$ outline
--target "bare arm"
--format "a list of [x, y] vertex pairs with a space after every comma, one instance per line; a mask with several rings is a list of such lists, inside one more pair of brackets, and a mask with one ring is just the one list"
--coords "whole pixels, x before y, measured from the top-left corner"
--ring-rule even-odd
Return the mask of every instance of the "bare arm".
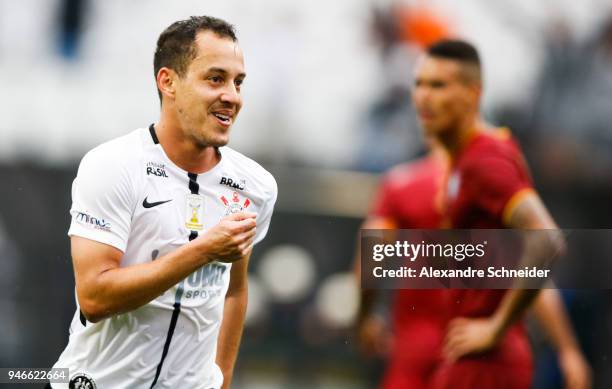
[[581, 351], [572, 329], [571, 325], [559, 293], [557, 289], [543, 289], [535, 301], [533, 307], [533, 312], [539, 324], [557, 351], [559, 363], [565, 382], [567, 388], [578, 389], [587, 389], [591, 387], [591, 370]]
[[238, 352], [241, 339], [246, 311], [248, 296], [247, 267], [250, 256], [250, 252], [245, 258], [233, 264], [230, 275], [230, 284], [225, 299], [224, 312], [218, 340], [216, 362], [223, 372], [224, 380], [222, 389], [226, 389], [230, 388], [233, 374], [234, 366]]
[[[536, 192], [530, 192], [511, 209], [507, 210], [507, 216], [505, 222], [508, 228], [527, 230], [548, 230], [550, 233], [527, 234], [523, 264], [539, 264], [553, 258], [555, 254], [564, 250], [564, 244], [558, 232], [558, 227]], [[514, 288], [507, 293], [495, 314], [496, 318], [499, 322], [500, 331], [504, 331], [517, 320], [538, 295], [539, 289], [524, 289]]]
[[[385, 354], [389, 347], [390, 339], [390, 334], [386, 322], [386, 318], [375, 312], [374, 308], [380, 296], [380, 291], [372, 289], [360, 289], [360, 303], [357, 321], [357, 334], [360, 348], [363, 353], [367, 355], [380, 355]], [[393, 229], [396, 225], [392, 219], [371, 217], [365, 220], [362, 224], [361, 229]], [[361, 285], [361, 242], [359, 238], [357, 239], [354, 262], [354, 272], [357, 285]]]
[[[467, 319], [463, 318], [455, 319], [450, 323], [444, 349], [448, 358], [453, 360], [465, 355], [482, 352], [494, 347], [502, 338], [507, 330], [525, 311], [538, 295], [539, 289], [523, 289], [519, 287], [508, 291], [495, 312], [491, 317], [480, 319]], [[558, 252], [563, 250], [563, 242], [557, 239], [560, 235], [556, 233], [557, 227], [538, 195], [534, 192], [530, 192], [506, 212], [505, 222], [507, 227], [517, 229], [529, 229], [550, 230], [550, 236], [542, 233], [526, 239], [537, 239], [537, 242], [527, 242], [524, 256], [527, 261], [534, 263], [541, 261], [539, 257]]]
[[151, 262], [125, 267], [119, 267], [124, 253], [114, 247], [77, 236], [71, 237], [71, 247], [75, 276], [77, 295], [81, 310], [89, 321], [96, 322], [110, 316], [135, 309], [149, 302], [202, 266], [214, 260], [232, 262], [244, 257], [250, 249], [255, 233], [255, 213], [237, 213], [226, 218], [201, 236], [176, 250]]

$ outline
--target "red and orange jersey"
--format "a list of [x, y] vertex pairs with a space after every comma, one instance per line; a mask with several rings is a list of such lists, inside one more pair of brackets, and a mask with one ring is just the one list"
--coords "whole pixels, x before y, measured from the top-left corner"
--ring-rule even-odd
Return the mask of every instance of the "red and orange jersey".
[[394, 227], [402, 229], [416, 228], [423, 229], [439, 227], [442, 216], [442, 197], [444, 189], [443, 180], [446, 162], [442, 157], [432, 154], [416, 161], [396, 166], [384, 177], [380, 188], [376, 196], [370, 211], [369, 217], [391, 220]]
[[[435, 290], [416, 290], [403, 289], [395, 291], [391, 308], [392, 323], [394, 338], [388, 368], [383, 379], [382, 388], [428, 388], [434, 367], [442, 361], [441, 348], [448, 321], [448, 291], [443, 289]], [[444, 157], [433, 153], [417, 161], [396, 166], [384, 177], [369, 214], [370, 219], [384, 220], [386, 226], [404, 229], [431, 229], [439, 227], [442, 216], [442, 203], [444, 188], [444, 179], [447, 162]]]
[[507, 219], [513, 208], [522, 195], [532, 190], [532, 182], [528, 168], [518, 145], [510, 135], [506, 129], [493, 131], [477, 132], [455, 159], [447, 183], [447, 215], [451, 228], [503, 228], [507, 226]]

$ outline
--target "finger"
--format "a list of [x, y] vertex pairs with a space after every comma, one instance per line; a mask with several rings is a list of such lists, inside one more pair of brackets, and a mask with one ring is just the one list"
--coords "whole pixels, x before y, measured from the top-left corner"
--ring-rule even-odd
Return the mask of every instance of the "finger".
[[235, 225], [233, 227], [234, 233], [240, 233], [255, 229], [257, 224], [255, 219], [251, 218], [247, 218], [249, 219], [245, 219], [238, 221], [234, 221]]
[[251, 238], [252, 239], [247, 239], [247, 240], [243, 242], [238, 245], [238, 250], [239, 250], [243, 253], [247, 251], [253, 246], [253, 239]]
[[455, 327], [459, 327], [464, 326], [470, 322], [470, 320], [465, 318], [457, 318], [452, 320], [451, 320], [448, 325], [448, 328], [451, 329]]
[[465, 349], [460, 345], [456, 345], [458, 346], [453, 347], [453, 349], [449, 350], [447, 358], [450, 362], [455, 362], [466, 354]]
[[453, 354], [457, 354], [458, 350], [462, 348], [465, 348], [468, 343], [469, 339], [466, 334], [462, 333], [455, 333], [447, 337], [443, 346], [447, 353]]
[[242, 244], [239, 247], [243, 255], [251, 251], [254, 246], [254, 239], [250, 238]]
[[454, 347], [449, 344], [446, 344], [443, 348], [442, 352], [445, 358], [446, 359], [451, 362], [454, 362], [455, 360], [455, 356], [454, 358], [455, 351]]
[[225, 219], [229, 220], [240, 221], [246, 219], [255, 219], [257, 215], [257, 214], [253, 212], [242, 211], [240, 212], [233, 213], [225, 217]]
[[462, 325], [457, 324], [449, 327], [447, 331], [447, 337], [451, 338], [454, 337], [458, 336], [463, 333], [465, 332], [465, 327]]
[[448, 359], [453, 362], [465, 355], [467, 352], [468, 347], [468, 343], [464, 339], [460, 338], [456, 338], [450, 343], [445, 347], [444, 352]]
[[466, 326], [462, 325], [455, 325], [447, 331], [446, 338], [444, 339], [450, 342], [451, 341], [457, 341], [457, 340], [466, 338], [469, 334], [469, 330]]
[[235, 235], [234, 238], [234, 242], [237, 244], [242, 244], [250, 240], [251, 241], [253, 240], [256, 234], [256, 229], [250, 229], [248, 230]]
[[445, 339], [443, 346], [443, 352], [446, 354], [450, 353], [454, 348], [458, 340], [457, 336], [447, 336]]

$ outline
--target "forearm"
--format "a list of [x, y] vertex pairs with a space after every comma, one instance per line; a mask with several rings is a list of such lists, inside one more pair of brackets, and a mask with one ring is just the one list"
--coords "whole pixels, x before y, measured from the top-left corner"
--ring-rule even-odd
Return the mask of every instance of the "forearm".
[[[531, 305], [538, 294], [542, 281], [540, 281], [535, 284], [531, 281], [522, 278], [515, 281], [512, 289], [508, 291], [494, 315], [494, 320], [497, 322], [500, 335], [504, 333], [522, 314]], [[539, 231], [523, 231], [524, 243], [524, 249], [522, 257], [520, 261], [521, 266], [542, 266], [546, 265], [555, 259], [563, 250], [563, 240], [558, 230], [541, 230]]]
[[497, 336], [500, 339], [507, 330], [526, 310], [537, 296], [540, 290], [538, 289], [512, 289], [507, 292], [498, 308], [493, 315], [493, 319], [496, 324]]
[[182, 280], [209, 261], [198, 242], [191, 242], [174, 251], [151, 262], [124, 267], [115, 267], [90, 276], [76, 285], [81, 309], [89, 321], [95, 322], [107, 317], [136, 309], [148, 303]]
[[578, 350], [579, 347], [570, 324], [569, 320], [558, 290], [556, 289], [543, 289], [534, 304], [533, 311], [539, 324], [556, 350], [561, 352], [565, 350]]
[[[362, 273], [361, 260], [361, 240], [359, 234], [357, 238], [354, 258], [353, 263], [353, 270], [356, 283], [360, 289], [360, 304], [357, 318], [358, 322], [376, 313], [377, 309], [381, 307], [381, 297], [379, 291], [375, 289], [364, 289], [361, 284]], [[385, 230], [385, 238], [395, 237], [395, 233], [391, 230], [396, 227], [396, 223], [391, 218], [374, 217], [370, 217], [362, 223], [361, 229], [381, 230]]]
[[223, 372], [224, 380], [222, 389], [230, 388], [234, 366], [238, 352], [242, 335], [248, 297], [247, 287], [243, 289], [226, 296], [223, 319], [218, 340], [216, 362]]

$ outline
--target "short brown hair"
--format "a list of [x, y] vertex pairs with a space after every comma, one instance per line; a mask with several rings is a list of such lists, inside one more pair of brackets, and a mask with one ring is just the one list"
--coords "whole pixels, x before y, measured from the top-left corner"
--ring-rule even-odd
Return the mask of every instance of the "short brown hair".
[[[191, 16], [190, 18], [178, 21], [166, 28], [159, 36], [154, 56], [154, 78], [163, 66], [172, 69], [180, 76], [184, 75], [191, 60], [196, 56], [197, 52], [194, 43], [197, 33], [201, 31], [212, 31], [220, 37], [230, 39], [236, 43], [237, 39], [234, 26], [223, 20], [218, 18], [207, 16]], [[161, 102], [161, 93], [158, 89], [158, 94]]]

